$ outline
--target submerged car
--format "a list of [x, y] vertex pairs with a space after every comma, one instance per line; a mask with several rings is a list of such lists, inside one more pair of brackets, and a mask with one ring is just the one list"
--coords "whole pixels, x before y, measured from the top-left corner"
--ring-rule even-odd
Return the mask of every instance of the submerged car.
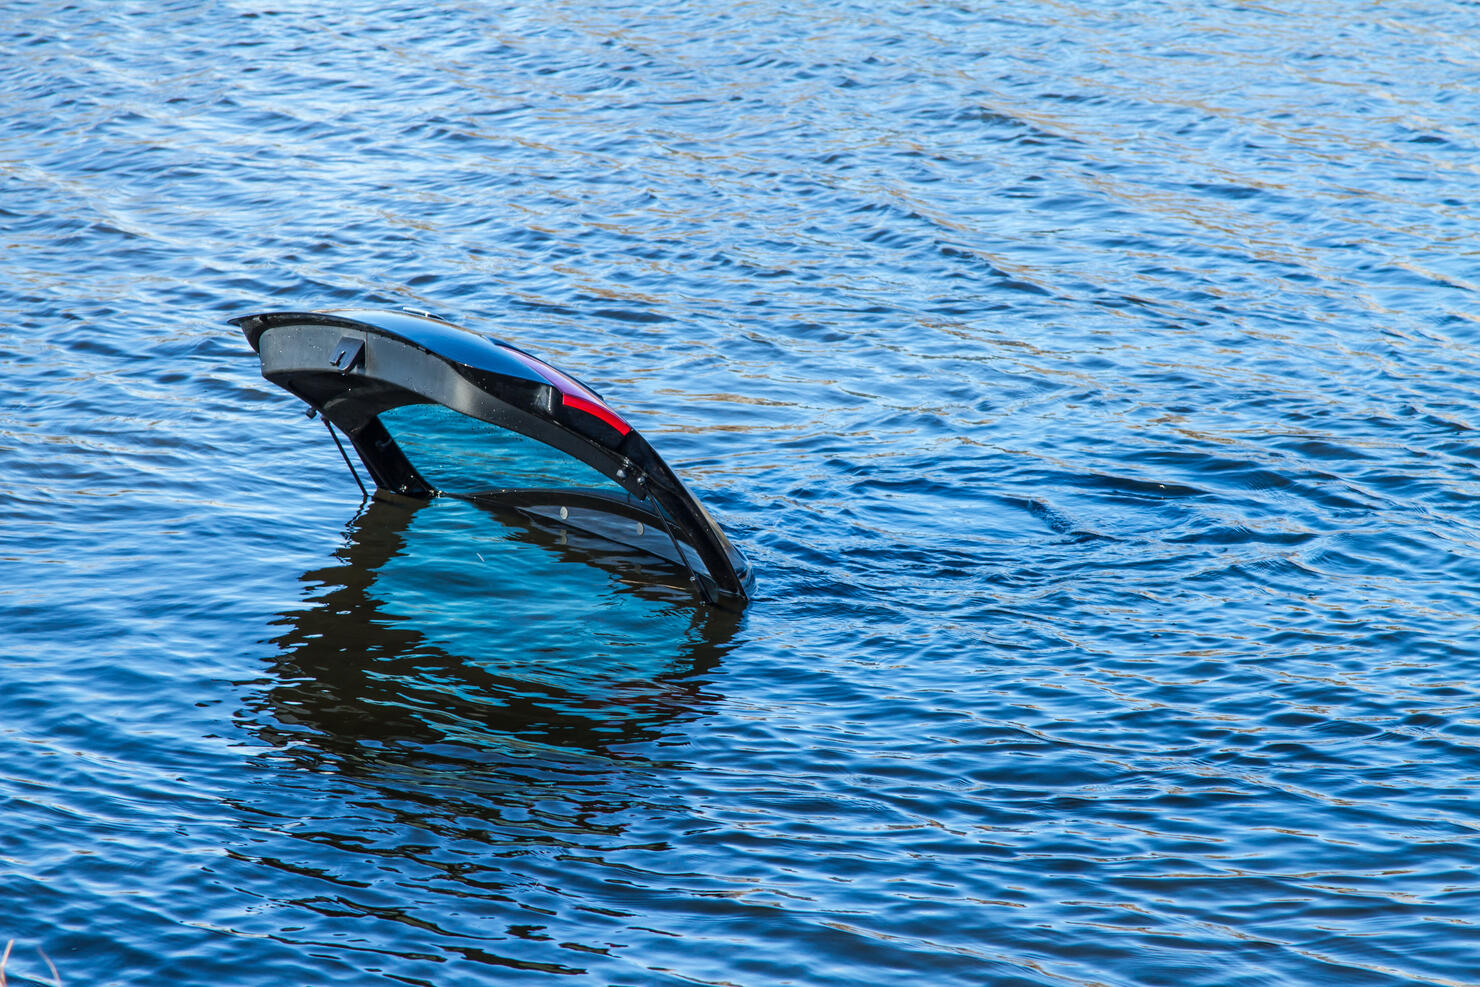
[[735, 609], [751, 595], [754, 577], [744, 556], [651, 445], [591, 387], [517, 347], [433, 317], [393, 311], [357, 310], [325, 312], [270, 312], [233, 319], [259, 356], [264, 377], [298, 397], [349, 440], [381, 496], [425, 499], [454, 496], [582, 532], [681, 566], [699, 600]]

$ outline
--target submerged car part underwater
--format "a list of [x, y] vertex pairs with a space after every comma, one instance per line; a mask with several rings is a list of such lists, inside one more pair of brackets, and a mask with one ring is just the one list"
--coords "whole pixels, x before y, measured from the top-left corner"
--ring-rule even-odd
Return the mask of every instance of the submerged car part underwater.
[[380, 493], [420, 499], [448, 495], [518, 511], [521, 515], [583, 531], [664, 559], [685, 569], [696, 594], [704, 601], [738, 608], [747, 601], [754, 581], [747, 561], [651, 445], [592, 389], [517, 347], [434, 318], [390, 311], [355, 310], [322, 313], [274, 312], [234, 319], [260, 358], [263, 376], [298, 397], [348, 437]]

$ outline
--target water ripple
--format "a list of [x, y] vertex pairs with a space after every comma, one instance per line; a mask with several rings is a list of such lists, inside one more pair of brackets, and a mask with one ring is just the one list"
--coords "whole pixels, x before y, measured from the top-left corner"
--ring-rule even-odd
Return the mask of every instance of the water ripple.
[[[5, 628], [0, 841], [12, 981], [82, 983], [878, 983], [913, 977], [935, 984], [1464, 984], [1480, 966], [1476, 913], [1477, 627], [1475, 217], [1474, 41], [1469, 5], [1410, 0], [1359, 13], [1336, 3], [894, 4], [692, 6], [656, 12], [621, 4], [264, 6], [12, 3], [0, 16], [1, 119], [0, 560]], [[363, 505], [333, 446], [271, 385], [225, 319], [248, 310], [346, 305], [427, 309], [514, 340], [597, 383], [681, 469], [756, 564], [759, 598], [740, 619], [692, 609], [681, 587], [498, 523], [463, 504]]]

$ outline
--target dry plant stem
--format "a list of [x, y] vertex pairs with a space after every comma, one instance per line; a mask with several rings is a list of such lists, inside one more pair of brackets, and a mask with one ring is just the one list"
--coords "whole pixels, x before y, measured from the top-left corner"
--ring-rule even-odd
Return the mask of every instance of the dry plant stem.
[[[7, 981], [5, 971], [14, 943], [14, 939], [7, 941], [3, 952], [0, 956], [0, 987], [6, 987]], [[50, 970], [55, 987], [62, 987], [59, 974], [54, 964], [44, 952], [38, 948], [37, 952], [45, 962]]]
[[[61, 987], [61, 981], [57, 970], [54, 964], [44, 952], [38, 948], [37, 952], [45, 962], [51, 973], [55, 987]], [[0, 980], [0, 987], [4, 987], [3, 980]]]

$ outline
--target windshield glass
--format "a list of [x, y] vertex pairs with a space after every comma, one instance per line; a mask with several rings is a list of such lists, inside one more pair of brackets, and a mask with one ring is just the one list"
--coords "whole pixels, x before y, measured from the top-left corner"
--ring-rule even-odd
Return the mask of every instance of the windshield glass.
[[438, 405], [422, 404], [397, 407], [378, 416], [408, 459], [429, 483], [441, 491], [466, 494], [503, 489], [551, 488], [560, 489], [593, 489], [626, 497], [625, 492], [609, 478], [584, 463], [535, 440]]

